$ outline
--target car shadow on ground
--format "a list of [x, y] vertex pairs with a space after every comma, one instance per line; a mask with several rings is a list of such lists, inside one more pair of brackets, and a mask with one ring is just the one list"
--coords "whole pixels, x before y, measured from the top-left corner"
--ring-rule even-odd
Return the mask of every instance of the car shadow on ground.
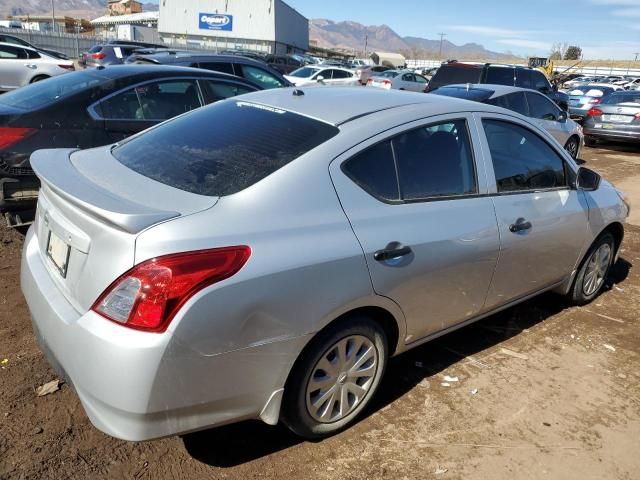
[[[374, 400], [365, 411], [360, 422], [405, 395], [424, 379], [429, 379], [443, 372], [462, 359], [477, 355], [504, 342], [569, 307], [563, 297], [553, 293], [546, 293], [460, 329], [431, 341], [404, 354], [390, 360], [386, 373]], [[195, 459], [207, 465], [225, 468], [232, 467], [282, 451], [303, 442], [282, 425], [271, 427], [259, 421], [248, 421], [185, 435], [183, 441], [187, 452]], [[632, 265], [624, 259], [619, 259], [610, 272], [604, 290], [610, 289], [627, 278]]]
[[622, 153], [640, 153], [640, 142], [627, 142], [629, 143], [621, 142], [612, 142], [608, 141], [606, 142], [599, 142], [595, 145], [589, 148], [600, 150], [607, 150]]

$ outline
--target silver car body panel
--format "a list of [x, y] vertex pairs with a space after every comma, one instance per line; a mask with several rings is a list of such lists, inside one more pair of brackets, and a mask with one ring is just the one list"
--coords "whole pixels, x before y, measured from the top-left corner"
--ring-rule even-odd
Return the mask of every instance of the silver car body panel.
[[[339, 134], [257, 183], [231, 196], [203, 199], [141, 177], [109, 158], [109, 147], [72, 154], [70, 162], [50, 151], [37, 158], [34, 165], [43, 183], [36, 219], [26, 238], [20, 279], [37, 335], [52, 363], [74, 386], [92, 422], [104, 432], [129, 440], [144, 440], [252, 418], [276, 423], [283, 388], [294, 363], [314, 334], [355, 308], [375, 308], [389, 313], [399, 327], [395, 354], [489, 313], [493, 270], [500, 271], [503, 284], [509, 277], [507, 259], [516, 242], [501, 242], [507, 217], [521, 214], [516, 203], [497, 206], [504, 211], [497, 220], [493, 207], [497, 199], [490, 158], [479, 119], [483, 115], [506, 118], [528, 126], [556, 147], [572, 170], [578, 169], [552, 137], [518, 114], [506, 115], [502, 109], [467, 101], [406, 92], [382, 92], [376, 89], [308, 89], [303, 96], [291, 96], [291, 90], [265, 91], [243, 96], [244, 100], [284, 109], [339, 125]], [[479, 195], [474, 197], [391, 206], [373, 199], [348, 181], [339, 169], [340, 163], [373, 142], [415, 126], [447, 118], [467, 118], [478, 173]], [[125, 328], [94, 313], [89, 307], [113, 280], [137, 263], [165, 254], [239, 244], [251, 246], [252, 256], [236, 275], [204, 288], [188, 300], [163, 333], [151, 333]], [[576, 224], [580, 213], [570, 214], [571, 223], [543, 219], [544, 211], [559, 212], [565, 192], [553, 192], [535, 205], [522, 205], [548, 234], [553, 224], [564, 232], [554, 237], [565, 243], [571, 234], [578, 236], [569, 246], [546, 242], [545, 262], [559, 260], [556, 248], [577, 258], [562, 262], [566, 269], [558, 280], [567, 283], [574, 274], [578, 256], [608, 224], [623, 221], [627, 211], [611, 186], [604, 182], [596, 192], [570, 192], [587, 200], [581, 229]], [[371, 252], [393, 239], [415, 246], [413, 266], [380, 264], [371, 259]], [[71, 233], [71, 254], [67, 276], [63, 278], [46, 255], [48, 232]], [[151, 217], [135, 226], [125, 219], [133, 211], [147, 214], [153, 210], [179, 214], [150, 225]], [[520, 299], [503, 297], [494, 311]], [[53, 166], [65, 161], [65, 175], [56, 175]], [[540, 291], [555, 286], [540, 283]], [[104, 207], [99, 216], [91, 209]], [[509, 291], [513, 297], [526, 292]]]
[[0, 91], [6, 91], [15, 89], [28, 84], [35, 78], [41, 76], [51, 77], [69, 72], [70, 70], [61, 67], [58, 65], [73, 66], [73, 62], [69, 60], [63, 60], [52, 57], [41, 51], [24, 46], [7, 43], [1, 43], [0, 45], [5, 45], [36, 53], [41, 58], [29, 58], [25, 59], [3, 58], [0, 59]]

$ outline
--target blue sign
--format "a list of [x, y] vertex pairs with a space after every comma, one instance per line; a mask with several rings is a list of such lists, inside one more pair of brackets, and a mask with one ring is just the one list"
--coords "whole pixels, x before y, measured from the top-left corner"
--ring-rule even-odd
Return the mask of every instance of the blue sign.
[[231, 15], [210, 13], [199, 13], [199, 28], [207, 30], [215, 30], [232, 31], [233, 21], [233, 16]]

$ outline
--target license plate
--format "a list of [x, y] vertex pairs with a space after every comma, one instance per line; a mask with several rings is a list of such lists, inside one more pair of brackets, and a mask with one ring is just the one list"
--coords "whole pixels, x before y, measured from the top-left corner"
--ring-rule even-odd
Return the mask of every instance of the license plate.
[[614, 114], [609, 114], [611, 115], [604, 115], [603, 118], [605, 120], [624, 123], [631, 123], [634, 117], [631, 116]]
[[603, 124], [602, 127], [604, 129], [614, 129], [615, 127], [615, 125], [609, 124]]
[[50, 230], [47, 245], [47, 255], [61, 275], [64, 279], [66, 276], [70, 252], [70, 247], [56, 234]]

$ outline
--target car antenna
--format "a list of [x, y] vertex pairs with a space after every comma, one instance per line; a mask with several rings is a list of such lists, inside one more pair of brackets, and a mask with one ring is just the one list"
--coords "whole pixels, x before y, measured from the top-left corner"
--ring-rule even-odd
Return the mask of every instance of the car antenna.
[[294, 89], [292, 93], [293, 93], [294, 96], [305, 96], [304, 91], [303, 91], [299, 89]]

